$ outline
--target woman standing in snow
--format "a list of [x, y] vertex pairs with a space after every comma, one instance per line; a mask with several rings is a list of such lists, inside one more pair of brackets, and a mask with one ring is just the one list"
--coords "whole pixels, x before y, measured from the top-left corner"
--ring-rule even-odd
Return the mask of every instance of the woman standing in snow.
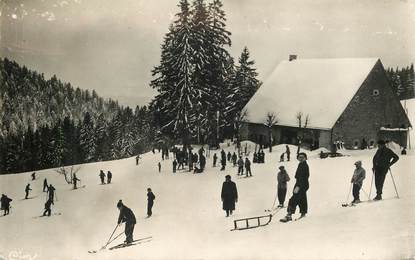
[[231, 177], [230, 175], [226, 175], [225, 180], [222, 187], [221, 197], [223, 204], [223, 208], [226, 212], [226, 217], [229, 217], [230, 214], [231, 216], [234, 209], [235, 211], [235, 204], [238, 200], [238, 196], [236, 184], [232, 181], [231, 182]]
[[290, 181], [290, 178], [283, 165], [279, 167], [280, 170], [277, 175], [278, 187], [277, 191], [279, 203], [278, 208], [282, 208], [284, 205], [285, 200], [287, 191], [287, 182]]

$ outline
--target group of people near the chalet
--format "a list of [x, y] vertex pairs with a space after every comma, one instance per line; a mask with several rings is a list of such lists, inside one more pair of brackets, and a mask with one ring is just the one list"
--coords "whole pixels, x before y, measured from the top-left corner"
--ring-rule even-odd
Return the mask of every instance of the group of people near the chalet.
[[[202, 173], [206, 166], [206, 160], [205, 151], [203, 147], [200, 148], [196, 154], [192, 152], [193, 148], [191, 146], [187, 147], [182, 148], [184, 149], [179, 149], [176, 147], [173, 148], [172, 151], [174, 155], [174, 159], [172, 163], [172, 170], [174, 174], [178, 170], [184, 170], [185, 166], [188, 166], [189, 172], [193, 171], [193, 173]], [[159, 173], [161, 169], [161, 165], [159, 161], [158, 168], [159, 166]]]
[[261, 149], [257, 152], [255, 151], [253, 155], [253, 163], [265, 163], [265, 154], [263, 150]]
[[[106, 175], [103, 170], [100, 170], [99, 176], [101, 181], [101, 183], [102, 185], [107, 184], [111, 184], [112, 177], [112, 173], [113, 172], [109, 171], [108, 170]], [[105, 181], [105, 178], [107, 178], [107, 181]]]

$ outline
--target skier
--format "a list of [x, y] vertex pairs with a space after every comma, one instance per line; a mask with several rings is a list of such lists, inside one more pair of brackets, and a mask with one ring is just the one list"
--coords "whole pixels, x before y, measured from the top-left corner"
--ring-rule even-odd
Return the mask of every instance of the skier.
[[36, 179], [36, 172], [34, 172], [32, 174], [31, 173], [32, 181]]
[[248, 158], [247, 156], [245, 160], [245, 165], [246, 177], [252, 177], [251, 168], [251, 163], [249, 159]]
[[73, 189], [77, 189], [77, 182], [81, 180], [77, 178], [76, 174], [74, 174], [72, 180], [73, 185]]
[[294, 214], [297, 206], [298, 205], [300, 209], [301, 217], [299, 218], [305, 217], [307, 212], [308, 205], [307, 204], [307, 197], [306, 193], [309, 187], [309, 180], [308, 182], [309, 174], [309, 169], [308, 165], [306, 161], [307, 160], [307, 156], [304, 152], [300, 152], [297, 157], [299, 164], [295, 175], [296, 181], [294, 187], [293, 194], [288, 203], [287, 212], [287, 216], [279, 221], [283, 222], [287, 222], [292, 220], [292, 214]]
[[134, 214], [131, 209], [127, 207], [123, 204], [122, 200], [118, 200], [120, 201], [117, 204], [117, 208], [119, 209], [120, 213], [118, 218], [118, 222], [117, 222], [119, 226], [123, 223], [125, 222], [125, 230], [126, 240], [124, 241], [126, 244], [130, 244], [134, 241], [133, 238], [134, 227], [136, 223], [136, 219]]
[[213, 157], [213, 167], [216, 167], [217, 159], [218, 158], [216, 152]]
[[30, 188], [30, 184], [27, 184], [26, 188], [25, 189], [25, 199], [28, 199], [29, 193], [29, 191], [33, 190]]
[[284, 162], [284, 157], [285, 153], [282, 153], [280, 157], [280, 161], [278, 162]]
[[286, 149], [287, 161], [290, 161], [290, 149], [288, 145], [286, 145]]
[[221, 155], [221, 164], [222, 166], [220, 170], [223, 171], [221, 170], [225, 170], [226, 164], [226, 154], [224, 150], [222, 148]]
[[232, 156], [232, 160], [234, 168], [237, 164], [237, 158], [238, 158], [235, 152], [234, 152]]
[[176, 173], [176, 169], [177, 165], [178, 164], [176, 159], [174, 159], [172, 163], [173, 167], [173, 173]]
[[136, 157], [136, 165], [140, 164], [139, 163], [140, 155], [139, 153]]
[[159, 174], [161, 171], [161, 164], [162, 163], [158, 162], [158, 168]]
[[351, 201], [352, 204], [361, 202], [359, 196], [360, 190], [361, 188], [366, 175], [365, 169], [362, 167], [362, 163], [360, 160], [355, 162], [356, 170], [355, 168], [354, 173], [351, 179], [351, 183], [353, 184], [352, 193], [354, 198], [352, 202]]
[[278, 176], [277, 174], [278, 187], [277, 191], [279, 203], [278, 208], [283, 208], [286, 196], [287, 190], [287, 182], [290, 181], [290, 178], [287, 172], [286, 171], [284, 166], [280, 166], [279, 169]]
[[154, 203], [155, 197], [155, 196], [152, 191], [151, 188], [148, 188], [147, 191], [147, 218], [151, 217], [152, 213], [152, 208]]
[[48, 185], [47, 180], [45, 177], [43, 184], [43, 192], [47, 192], [48, 190]]
[[243, 175], [244, 163], [244, 162], [241, 156], [240, 156], [237, 163], [238, 165], [238, 174], [236, 175]]
[[45, 204], [45, 212], [44, 210], [43, 216], [51, 216], [51, 205], [54, 204], [52, 199], [49, 198]]
[[105, 184], [105, 176], [106, 176], [104, 172], [102, 171], [104, 170], [100, 170], [100, 172], [99, 176], [101, 180], [101, 184]]
[[54, 201], [55, 190], [56, 190], [52, 185], [51, 183], [48, 188], [48, 192], [49, 198], [50, 199], [53, 201]]
[[0, 199], [1, 209], [4, 210], [4, 216], [9, 214], [10, 210], [10, 202], [13, 200], [9, 198], [4, 194], [3, 193]]
[[226, 212], [226, 217], [229, 217], [230, 214], [231, 216], [234, 209], [235, 211], [235, 203], [238, 202], [238, 196], [236, 184], [232, 181], [231, 180], [231, 176], [226, 174], [225, 181], [223, 184], [221, 193], [221, 197], [223, 204], [223, 208]]
[[231, 161], [232, 154], [231, 156], [230, 150], [227, 155], [227, 161], [231, 162], [229, 161]]
[[107, 173], [107, 183], [110, 184], [112, 179], [112, 173], [113, 172], [109, 171]]
[[397, 155], [390, 149], [385, 146], [385, 141], [380, 139], [377, 143], [378, 145], [378, 149], [373, 158], [373, 167], [372, 169], [374, 173], [375, 177], [375, 183], [377, 194], [373, 200], [382, 200], [382, 194], [383, 186], [385, 179], [387, 173], [391, 166], [399, 160], [399, 156]]

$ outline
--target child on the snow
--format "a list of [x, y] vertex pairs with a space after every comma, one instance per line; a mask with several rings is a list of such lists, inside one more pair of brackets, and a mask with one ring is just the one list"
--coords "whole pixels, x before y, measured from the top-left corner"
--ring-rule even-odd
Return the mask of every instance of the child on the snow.
[[286, 195], [287, 191], [287, 182], [290, 181], [290, 178], [283, 165], [279, 167], [280, 171], [278, 173], [277, 177], [278, 185], [278, 189], [277, 191], [279, 203], [278, 208], [282, 208], [284, 205]]
[[25, 189], [25, 199], [28, 199], [29, 193], [29, 191], [33, 190], [30, 188], [30, 184], [27, 184], [26, 188]]
[[366, 175], [365, 170], [362, 166], [362, 162], [360, 160], [356, 162], [355, 161], [356, 170], [355, 168], [354, 173], [351, 179], [351, 183], [353, 184], [352, 193], [354, 198], [352, 202], [350, 203], [360, 203], [359, 193]]
[[285, 153], [282, 153], [280, 157], [280, 162], [284, 162], [284, 157]]

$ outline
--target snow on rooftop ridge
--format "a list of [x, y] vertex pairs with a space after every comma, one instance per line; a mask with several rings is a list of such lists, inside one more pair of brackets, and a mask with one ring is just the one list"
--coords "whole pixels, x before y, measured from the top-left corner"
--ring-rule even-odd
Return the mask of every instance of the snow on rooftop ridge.
[[328, 59], [298, 59], [290, 61], [282, 61], [276, 68], [245, 107], [248, 113], [247, 117], [247, 121], [253, 123], [263, 123], [268, 112], [276, 113], [278, 120], [278, 125], [291, 126], [298, 126], [296, 115], [300, 111], [305, 115], [310, 114], [310, 120], [309, 127], [319, 129], [329, 129], [333, 127], [336, 121], [344, 110], [377, 62], [380, 58], [332, 58]]

